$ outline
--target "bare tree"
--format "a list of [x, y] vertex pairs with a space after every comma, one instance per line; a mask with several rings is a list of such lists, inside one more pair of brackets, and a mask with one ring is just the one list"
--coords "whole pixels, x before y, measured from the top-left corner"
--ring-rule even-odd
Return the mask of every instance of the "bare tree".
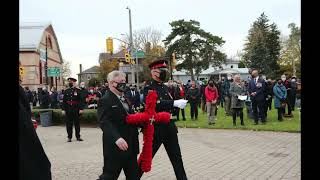
[[[133, 44], [135, 48], [135, 49], [146, 50], [147, 43], [151, 43], [151, 46], [154, 47], [161, 45], [162, 42], [161, 39], [163, 35], [161, 31], [150, 27], [148, 27], [146, 28], [140, 29], [133, 32]], [[125, 38], [123, 39], [124, 41], [129, 43], [130, 42], [130, 38], [129, 34], [126, 34]]]
[[66, 80], [67, 78], [71, 76], [70, 62], [66, 60], [63, 60], [61, 71], [61, 74], [62, 78]]

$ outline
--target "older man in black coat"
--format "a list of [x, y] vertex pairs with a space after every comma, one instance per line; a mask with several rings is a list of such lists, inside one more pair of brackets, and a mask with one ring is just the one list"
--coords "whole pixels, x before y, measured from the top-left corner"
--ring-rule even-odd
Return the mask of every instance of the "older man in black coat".
[[127, 180], [138, 180], [138, 172], [137, 155], [139, 151], [138, 131], [136, 126], [126, 124], [126, 115], [133, 113], [133, 112], [129, 105], [128, 101], [124, 97], [124, 92], [126, 88], [125, 78], [125, 74], [119, 71], [113, 71], [107, 75], [110, 89], [106, 90], [105, 94], [102, 98], [98, 107], [98, 114], [100, 122], [100, 126], [103, 132], [103, 151], [104, 161], [103, 174], [99, 176], [99, 180], [116, 180], [119, 176], [122, 169], [123, 169]]

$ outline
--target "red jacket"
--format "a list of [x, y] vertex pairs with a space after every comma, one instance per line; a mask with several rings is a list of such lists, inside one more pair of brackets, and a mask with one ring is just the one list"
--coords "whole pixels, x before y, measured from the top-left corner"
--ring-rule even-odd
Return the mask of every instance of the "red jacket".
[[207, 86], [205, 89], [205, 92], [206, 102], [210, 102], [214, 100], [217, 100], [218, 98], [219, 97], [217, 88], [215, 87], [212, 89]]

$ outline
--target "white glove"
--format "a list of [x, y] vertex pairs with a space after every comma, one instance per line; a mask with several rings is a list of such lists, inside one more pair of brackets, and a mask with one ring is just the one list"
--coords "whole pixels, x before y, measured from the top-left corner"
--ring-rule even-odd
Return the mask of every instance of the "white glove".
[[184, 109], [187, 104], [188, 100], [180, 99], [178, 100], [174, 100], [174, 102], [173, 106], [176, 107], [181, 108], [179, 109]]
[[65, 111], [64, 110], [60, 112], [62, 113], [60, 114], [65, 115]]

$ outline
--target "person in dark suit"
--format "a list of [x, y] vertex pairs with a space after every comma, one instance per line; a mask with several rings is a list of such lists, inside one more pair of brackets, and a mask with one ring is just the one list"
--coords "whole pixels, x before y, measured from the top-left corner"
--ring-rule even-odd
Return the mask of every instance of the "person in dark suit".
[[50, 96], [48, 91], [46, 87], [44, 86], [42, 89], [40, 99], [40, 108], [43, 109], [48, 109], [50, 104]]
[[125, 121], [127, 115], [133, 113], [133, 112], [124, 96], [124, 92], [126, 88], [125, 78], [125, 74], [120, 71], [113, 71], [108, 74], [109, 90], [107, 90], [99, 103], [98, 110], [98, 116], [100, 123], [100, 127], [103, 132], [103, 152], [104, 160], [103, 173], [99, 176], [99, 180], [116, 180], [119, 176], [122, 169], [123, 169], [127, 180], [134, 180], [138, 179], [138, 172], [137, 155], [139, 152], [138, 129], [133, 125], [128, 125]]
[[[168, 155], [174, 170], [177, 180], [186, 180], [187, 178], [183, 163], [182, 158], [180, 147], [177, 134], [178, 130], [173, 119], [167, 124], [154, 124], [154, 135], [153, 142], [152, 151], [153, 158], [162, 144], [163, 144]], [[145, 98], [150, 90], [154, 90], [158, 93], [158, 98], [156, 106], [156, 112], [167, 112], [172, 113], [175, 111], [174, 107], [177, 107], [183, 109], [185, 108], [187, 101], [182, 99], [176, 101], [170, 94], [168, 88], [164, 83], [166, 79], [168, 71], [167, 66], [167, 61], [160, 59], [150, 64], [149, 67], [151, 70], [152, 81], [147, 84], [144, 89], [144, 96]], [[139, 166], [139, 180], [144, 173]]]
[[251, 98], [253, 111], [255, 124], [256, 126], [258, 123], [259, 118], [261, 118], [262, 125], [263, 124], [265, 124], [265, 112], [264, 114], [265, 106], [265, 83], [263, 79], [259, 77], [258, 70], [253, 70], [252, 73], [252, 78], [248, 86], [248, 91]]
[[198, 105], [200, 97], [200, 93], [198, 87], [197, 89], [195, 81], [191, 81], [191, 86], [186, 94], [187, 94], [188, 100], [190, 104], [190, 110], [191, 116], [191, 120], [198, 120]]
[[130, 90], [126, 91], [125, 96], [130, 102], [129, 104], [131, 105], [131, 108], [138, 108], [140, 105], [140, 94], [137, 90], [135, 86], [130, 85]]
[[52, 180], [51, 173], [51, 164], [44, 150], [35, 130], [31, 120], [31, 112], [30, 105], [24, 92], [23, 88], [19, 85], [19, 146], [19, 180]]

